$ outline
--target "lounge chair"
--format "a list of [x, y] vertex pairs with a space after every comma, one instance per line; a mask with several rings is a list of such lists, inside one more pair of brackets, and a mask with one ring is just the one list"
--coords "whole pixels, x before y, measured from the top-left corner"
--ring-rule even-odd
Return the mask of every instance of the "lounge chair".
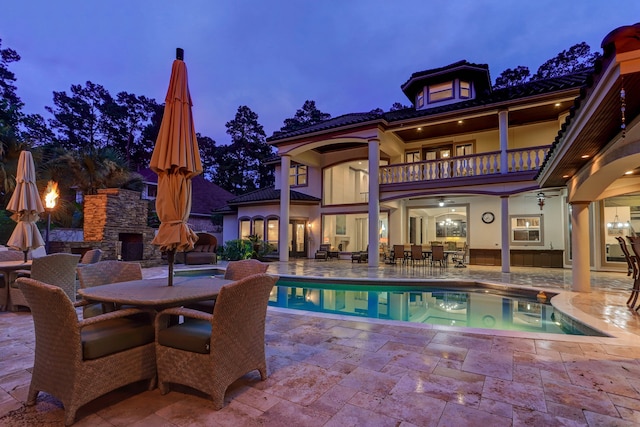
[[315, 259], [322, 259], [327, 260], [329, 259], [330, 245], [328, 244], [321, 244], [319, 248], [316, 252], [315, 255]]

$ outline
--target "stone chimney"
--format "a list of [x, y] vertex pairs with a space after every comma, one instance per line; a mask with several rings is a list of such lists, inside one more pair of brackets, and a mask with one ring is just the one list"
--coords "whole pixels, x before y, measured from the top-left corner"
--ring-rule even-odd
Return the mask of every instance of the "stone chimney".
[[148, 207], [148, 201], [141, 199], [141, 193], [129, 190], [111, 188], [98, 190], [98, 194], [84, 196], [84, 241], [94, 243], [92, 246], [103, 250], [103, 259], [121, 259], [125, 261], [141, 261], [158, 263], [162, 257], [158, 248], [151, 244], [156, 231], [147, 225]]

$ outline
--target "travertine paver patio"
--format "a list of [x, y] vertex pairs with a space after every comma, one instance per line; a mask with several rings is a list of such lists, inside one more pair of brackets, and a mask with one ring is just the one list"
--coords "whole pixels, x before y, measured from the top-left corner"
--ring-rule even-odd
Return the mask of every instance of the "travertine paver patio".
[[[532, 425], [557, 426], [634, 426], [640, 424], [640, 316], [625, 307], [630, 281], [624, 273], [593, 273], [591, 294], [562, 294], [564, 309], [611, 332], [616, 338], [581, 337], [486, 331], [382, 321], [364, 321], [341, 316], [300, 314], [286, 309], [269, 308], [267, 319], [267, 351], [270, 377], [263, 383], [255, 372], [236, 382], [227, 393], [226, 406], [218, 412], [209, 409], [208, 401], [195, 391], [175, 390], [162, 397], [158, 390], [146, 391], [141, 384], [124, 388], [92, 402], [79, 411], [77, 426], [181, 426], [192, 425], [347, 426], [509, 426]], [[23, 408], [30, 378], [34, 342], [31, 317], [28, 312], [0, 314], [0, 425], [62, 425], [63, 409], [56, 399], [42, 393], [35, 407]], [[471, 266], [465, 269], [430, 269], [394, 266], [369, 267], [346, 261], [302, 261], [270, 264], [270, 273], [312, 276], [416, 278], [420, 277], [465, 278], [560, 290], [570, 288], [571, 270], [537, 269], [512, 269], [511, 274], [502, 274], [498, 268]], [[146, 278], [166, 274], [166, 268], [145, 269]]]

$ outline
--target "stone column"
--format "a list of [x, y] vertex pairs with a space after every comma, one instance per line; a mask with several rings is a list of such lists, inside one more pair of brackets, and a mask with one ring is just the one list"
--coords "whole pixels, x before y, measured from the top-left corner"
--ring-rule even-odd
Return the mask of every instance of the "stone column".
[[371, 267], [379, 267], [379, 174], [378, 176], [380, 160], [379, 139], [373, 138], [368, 141], [368, 155], [369, 161], [368, 165], [369, 171], [369, 191], [368, 214], [369, 218], [368, 243], [368, 265]]
[[289, 227], [290, 195], [290, 186], [289, 182], [290, 166], [290, 159], [289, 155], [281, 155], [281, 175], [280, 184], [281, 188], [280, 201], [280, 214], [279, 237], [279, 261], [288, 261], [289, 257], [288, 246], [289, 242], [288, 225]]
[[572, 290], [579, 292], [590, 292], [590, 250], [589, 227], [589, 206], [590, 202], [570, 202], [572, 210], [571, 217], [571, 227], [572, 279]]

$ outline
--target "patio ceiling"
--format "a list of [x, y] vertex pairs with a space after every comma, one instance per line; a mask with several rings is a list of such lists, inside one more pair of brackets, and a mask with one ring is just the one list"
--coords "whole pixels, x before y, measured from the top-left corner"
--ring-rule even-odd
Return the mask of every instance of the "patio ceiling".
[[[561, 158], [548, 165], [549, 169], [544, 170], [544, 178], [539, 184], [544, 187], [562, 186], [594, 156], [610, 143], [621, 132], [621, 109], [620, 92], [622, 85], [619, 77], [610, 91], [606, 93], [594, 111], [590, 119], [567, 148]], [[626, 93], [626, 122], [628, 126], [640, 113], [640, 73], [624, 75], [624, 86]], [[575, 105], [579, 115], [580, 104], [585, 102], [584, 96]], [[565, 140], [560, 140], [559, 144], [566, 144]]]

